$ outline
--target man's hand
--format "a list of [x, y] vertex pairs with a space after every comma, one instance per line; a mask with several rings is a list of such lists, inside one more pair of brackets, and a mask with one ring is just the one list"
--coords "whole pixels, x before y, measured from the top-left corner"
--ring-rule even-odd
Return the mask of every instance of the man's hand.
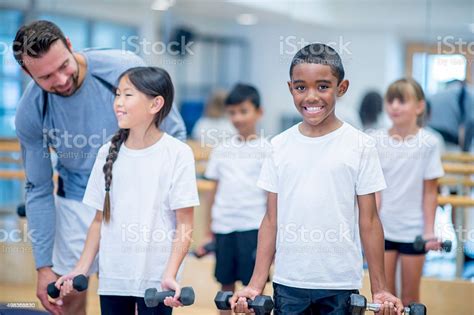
[[52, 271], [51, 267], [42, 267], [37, 270], [37, 290], [36, 294], [41, 303], [45, 309], [54, 315], [62, 315], [62, 308], [49, 300], [47, 293], [47, 287], [49, 283], [57, 281], [57, 275]]
[[404, 312], [404, 307], [400, 299], [399, 299], [387, 291], [380, 291], [373, 294], [373, 302], [381, 305], [380, 311], [376, 314], [385, 315], [400, 315]]

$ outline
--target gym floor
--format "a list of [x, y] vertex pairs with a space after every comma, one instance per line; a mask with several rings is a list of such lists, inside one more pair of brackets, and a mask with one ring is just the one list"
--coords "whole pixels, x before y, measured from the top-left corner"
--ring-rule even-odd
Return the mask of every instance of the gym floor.
[[[16, 302], [33, 303], [40, 309], [40, 305], [35, 295], [35, 280], [36, 276], [32, 254], [31, 245], [23, 242], [26, 219], [20, 219], [15, 215], [0, 215], [0, 227], [6, 231], [20, 231], [15, 237], [23, 240], [13, 243], [2, 242], [0, 246], [0, 303]], [[452, 273], [455, 266], [453, 259], [445, 259], [434, 257], [425, 267], [425, 273], [430, 272], [437, 277], [424, 277], [422, 281], [421, 296], [422, 303], [426, 304], [431, 315], [438, 315], [452, 314], [454, 309], [456, 314], [465, 315], [472, 315], [474, 308], [474, 286], [472, 281], [460, 280], [453, 280]], [[213, 300], [216, 293], [220, 288], [213, 276], [214, 259], [211, 255], [202, 259], [197, 259], [191, 256], [187, 258], [181, 282], [183, 286], [192, 286], [196, 293], [196, 303], [191, 307], [177, 309], [173, 314], [206, 315], [218, 314], [214, 306]], [[88, 293], [89, 301], [87, 314], [94, 315], [100, 313], [99, 302], [97, 294], [97, 277], [91, 277]], [[366, 273], [361, 294], [370, 297], [368, 277]], [[271, 286], [267, 285], [266, 294], [272, 295]], [[442, 281], [436, 273], [446, 276]]]

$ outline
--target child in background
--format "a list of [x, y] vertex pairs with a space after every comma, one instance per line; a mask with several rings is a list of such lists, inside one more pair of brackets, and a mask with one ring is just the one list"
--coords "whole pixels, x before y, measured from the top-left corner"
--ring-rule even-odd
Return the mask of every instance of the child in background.
[[206, 105], [204, 114], [195, 124], [192, 131], [192, 139], [202, 144], [206, 144], [211, 145], [216, 144], [225, 139], [235, 134], [236, 132], [230, 121], [226, 118], [225, 101], [227, 97], [227, 92], [221, 90], [217, 90], [211, 95], [209, 100]]
[[[385, 108], [393, 124], [389, 129], [380, 130], [373, 134], [376, 141], [383, 171], [388, 188], [377, 195], [381, 220], [384, 228], [385, 240], [385, 270], [388, 288], [394, 295], [396, 291], [395, 280], [397, 261], [401, 261], [402, 285], [401, 294], [403, 304], [420, 301], [420, 284], [425, 256], [425, 252], [416, 251], [414, 247], [414, 241], [417, 235], [422, 235], [424, 239], [434, 238], [434, 227], [438, 190], [437, 179], [444, 175], [440, 153], [440, 144], [437, 138], [431, 133], [417, 124], [417, 120], [423, 115], [425, 108], [425, 98], [421, 87], [414, 79], [399, 79], [389, 86], [385, 96]], [[427, 243], [425, 250], [438, 250], [440, 246], [440, 241], [432, 241]]]
[[[244, 84], [237, 84], [231, 91], [225, 101], [228, 117], [239, 134], [224, 142], [212, 151], [204, 177], [216, 181], [216, 187], [212, 204], [212, 218], [210, 224], [208, 241], [214, 235], [216, 246], [216, 259], [215, 276], [224, 291], [234, 291], [236, 281], [241, 281], [244, 285], [248, 284], [254, 268], [258, 234], [258, 230], [266, 209], [266, 195], [265, 191], [257, 187], [256, 182], [265, 156], [269, 151], [270, 145], [265, 139], [258, 136], [257, 124], [262, 115], [259, 93], [255, 87]], [[222, 311], [221, 314], [230, 314], [231, 312]]]
[[[61, 289], [61, 298], [73, 292], [72, 279], [77, 275], [87, 273], [97, 253], [99, 252], [99, 289], [101, 311], [103, 315], [129, 314], [134, 315], [137, 306], [138, 314], [171, 314], [172, 308], [179, 306], [180, 287], [176, 279], [179, 269], [188, 250], [193, 223], [193, 207], [199, 205], [193, 153], [186, 144], [161, 131], [158, 127], [171, 109], [174, 92], [172, 81], [167, 72], [162, 69], [153, 67], [140, 67], [127, 70], [120, 76], [114, 106], [120, 129], [111, 140], [100, 149], [89, 179], [83, 202], [97, 209], [96, 217], [91, 224], [81, 258], [72, 272], [58, 279], [56, 286]], [[147, 308], [143, 298], [146, 288], [156, 288], [163, 290], [175, 290], [176, 294], [154, 308]]]

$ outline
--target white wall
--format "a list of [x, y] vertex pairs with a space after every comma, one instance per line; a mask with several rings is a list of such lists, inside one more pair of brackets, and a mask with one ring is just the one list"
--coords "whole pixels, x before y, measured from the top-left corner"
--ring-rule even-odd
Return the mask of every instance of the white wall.
[[[279, 131], [281, 115], [286, 114], [297, 114], [287, 88], [289, 64], [294, 54], [302, 45], [287, 45], [285, 41], [294, 44], [301, 39], [310, 42], [336, 43], [335, 48], [341, 53], [350, 87], [348, 93], [338, 102], [339, 111], [345, 113], [349, 111], [356, 112], [363, 95], [369, 89], [375, 89], [383, 93], [390, 82], [404, 75], [405, 43], [411, 40], [427, 40], [435, 43], [438, 34], [459, 36], [451, 29], [443, 29], [443, 25], [457, 24], [452, 12], [457, 10], [453, 5], [436, 1], [432, 16], [440, 19], [444, 10], [453, 23], [437, 23], [435, 29], [431, 30], [389, 27], [385, 27], [381, 18], [372, 28], [360, 22], [357, 27], [352, 28], [344, 22], [339, 27], [329, 26], [325, 27], [307, 23], [308, 19], [293, 19], [289, 16], [267, 14], [260, 23], [254, 26], [238, 26], [233, 18], [234, 10], [220, 12], [217, 6], [214, 13], [212, 4], [208, 8], [196, 7], [192, 10], [174, 9], [166, 14], [150, 10], [148, 1], [125, 1], [113, 2], [105, 0], [79, 2], [38, 0], [39, 8], [92, 18], [103, 19], [135, 25], [139, 27], [141, 36], [152, 42], [161, 41], [163, 28], [168, 31], [177, 25], [186, 25], [194, 27], [200, 33], [220, 35], [241, 36], [249, 40], [251, 53], [248, 62], [250, 64], [249, 81], [260, 89], [262, 96], [265, 113], [263, 123], [267, 133], [273, 134]], [[161, 66], [168, 70], [178, 85], [180, 80], [195, 82], [203, 77], [201, 62], [191, 56], [185, 59], [187, 69], [186, 78], [178, 77], [180, 61], [166, 55], [149, 54], [143, 57], [148, 63]], [[1, 5], [27, 5], [27, 1], [1, 0]], [[388, 19], [393, 23], [399, 20], [400, 25], [404, 25], [404, 16], [399, 16]], [[410, 23], [414, 23], [415, 16], [409, 14]], [[420, 21], [427, 17], [420, 13]], [[201, 49], [196, 45], [197, 52]], [[365, 16], [358, 16], [363, 20]]]
[[302, 46], [296, 43], [302, 40], [306, 42], [319, 42], [330, 44], [340, 53], [345, 67], [346, 77], [350, 82], [350, 87], [347, 94], [339, 100], [337, 106], [339, 114], [352, 122], [358, 119], [356, 112], [360, 102], [365, 92], [370, 89], [375, 89], [383, 93], [388, 84], [403, 74], [403, 44], [395, 35], [377, 31], [360, 33], [325, 29], [296, 23], [288, 26], [268, 25], [248, 28], [245, 33], [247, 37], [251, 42], [252, 54], [252, 83], [256, 84], [261, 91], [265, 108], [264, 125], [266, 131], [273, 134], [279, 131], [281, 114], [297, 114], [287, 87], [289, 66], [293, 56]]

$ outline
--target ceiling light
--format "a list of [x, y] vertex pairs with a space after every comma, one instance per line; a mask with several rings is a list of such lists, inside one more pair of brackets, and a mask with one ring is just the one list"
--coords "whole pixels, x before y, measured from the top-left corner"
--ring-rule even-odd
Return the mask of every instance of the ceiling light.
[[256, 15], [248, 13], [244, 13], [237, 16], [237, 22], [242, 25], [253, 25], [257, 24], [258, 20], [258, 18]]
[[151, 8], [152, 10], [165, 11], [167, 10], [175, 4], [176, 0], [154, 0], [151, 6]]

